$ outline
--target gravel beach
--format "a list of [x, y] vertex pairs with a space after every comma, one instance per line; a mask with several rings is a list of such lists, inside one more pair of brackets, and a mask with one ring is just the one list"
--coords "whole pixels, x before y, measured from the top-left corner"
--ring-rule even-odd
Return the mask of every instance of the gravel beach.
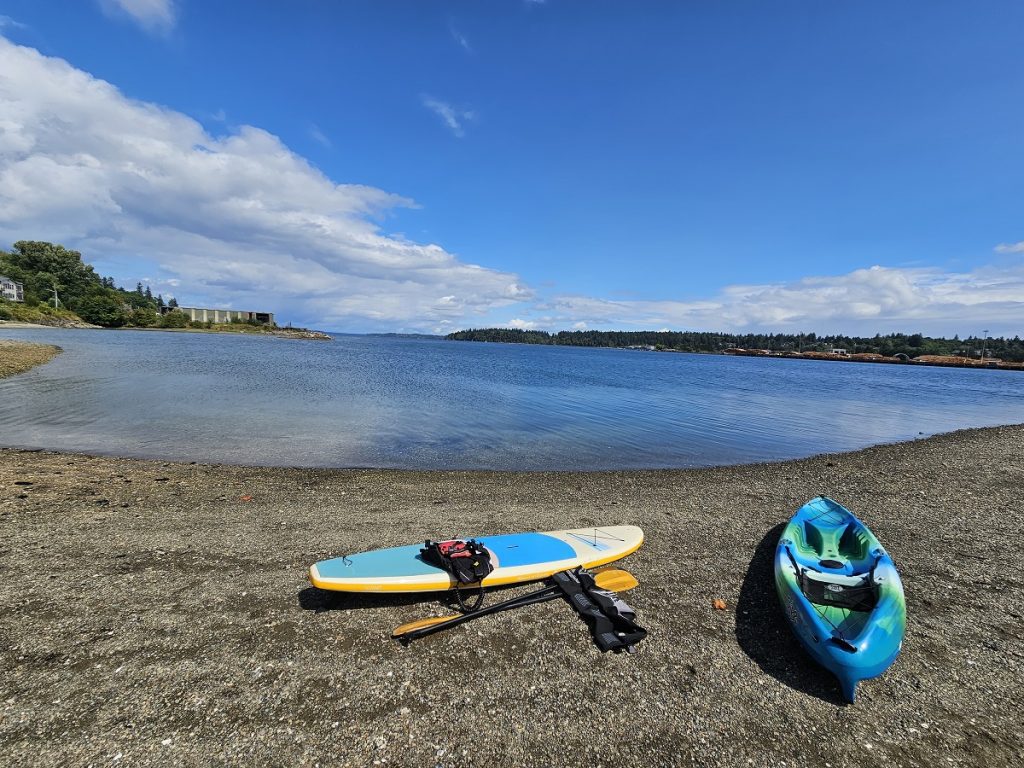
[[10, 340], [0, 339], [0, 379], [27, 371], [50, 360], [61, 352], [61, 348], [53, 345], [30, 343]]
[[[682, 471], [559, 473], [423, 472], [271, 469], [130, 460], [11, 450], [0, 451], [0, 754], [5, 765], [189, 765], [616, 766], [633, 765], [994, 766], [1024, 763], [1021, 712], [1024, 701], [1024, 592], [1020, 564], [1024, 426], [958, 432], [907, 443], [783, 463]], [[651, 634], [634, 655], [601, 655], [570, 608], [561, 600], [493, 616], [403, 647], [388, 638], [392, 627], [415, 618], [452, 612], [434, 596], [353, 597], [314, 590], [305, 579], [309, 563], [339, 554], [445, 536], [631, 523], [645, 528], [647, 543], [623, 563], [642, 583], [626, 596]], [[861, 517], [889, 550], [902, 573], [910, 618], [903, 652], [886, 676], [860, 684], [857, 705], [843, 705], [836, 682], [800, 651], [777, 605], [770, 563], [781, 526], [797, 507], [820, 492], [835, 497]]]

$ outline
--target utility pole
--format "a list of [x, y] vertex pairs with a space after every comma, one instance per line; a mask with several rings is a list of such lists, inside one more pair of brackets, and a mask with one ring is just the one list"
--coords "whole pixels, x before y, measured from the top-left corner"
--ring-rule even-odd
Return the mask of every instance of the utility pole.
[[986, 329], [982, 331], [984, 335], [983, 343], [983, 347], [981, 357], [982, 362], [984, 362], [985, 358], [987, 342], [987, 336], [990, 330]]
[[53, 289], [53, 294], [54, 308], [57, 309], [60, 303], [58, 296], [58, 292], [56, 288]]

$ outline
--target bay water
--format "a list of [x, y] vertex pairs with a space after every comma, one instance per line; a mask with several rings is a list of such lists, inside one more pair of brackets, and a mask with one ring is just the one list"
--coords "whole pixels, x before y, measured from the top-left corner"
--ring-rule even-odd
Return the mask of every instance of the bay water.
[[61, 345], [65, 352], [43, 367], [0, 381], [0, 445], [147, 458], [278, 466], [533, 470], [586, 470], [694, 467], [784, 459], [848, 450], [968, 427], [1024, 422], [1024, 374], [1017, 372], [663, 353], [626, 350], [458, 342], [427, 338], [340, 335], [332, 342], [300, 341], [264, 336], [133, 331], [0, 328], [0, 337]]

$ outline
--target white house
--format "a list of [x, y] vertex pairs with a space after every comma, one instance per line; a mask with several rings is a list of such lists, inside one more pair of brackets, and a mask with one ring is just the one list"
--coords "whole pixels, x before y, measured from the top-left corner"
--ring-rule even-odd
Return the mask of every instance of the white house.
[[20, 302], [24, 302], [24, 293], [23, 284], [15, 281], [5, 276], [0, 275], [0, 296], [11, 301]]

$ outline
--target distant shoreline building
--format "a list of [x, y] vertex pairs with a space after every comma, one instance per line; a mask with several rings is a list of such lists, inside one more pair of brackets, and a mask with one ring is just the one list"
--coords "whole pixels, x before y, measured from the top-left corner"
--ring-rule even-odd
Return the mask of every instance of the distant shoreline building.
[[275, 326], [273, 313], [232, 310], [227, 309], [202, 308], [181, 306], [175, 307], [166, 307], [160, 307], [160, 314], [165, 315], [176, 311], [184, 313], [191, 321], [200, 322], [229, 323], [233, 321], [254, 322], [264, 325]]
[[23, 284], [0, 274], [0, 296], [11, 301], [18, 302], [24, 302], [24, 291]]

